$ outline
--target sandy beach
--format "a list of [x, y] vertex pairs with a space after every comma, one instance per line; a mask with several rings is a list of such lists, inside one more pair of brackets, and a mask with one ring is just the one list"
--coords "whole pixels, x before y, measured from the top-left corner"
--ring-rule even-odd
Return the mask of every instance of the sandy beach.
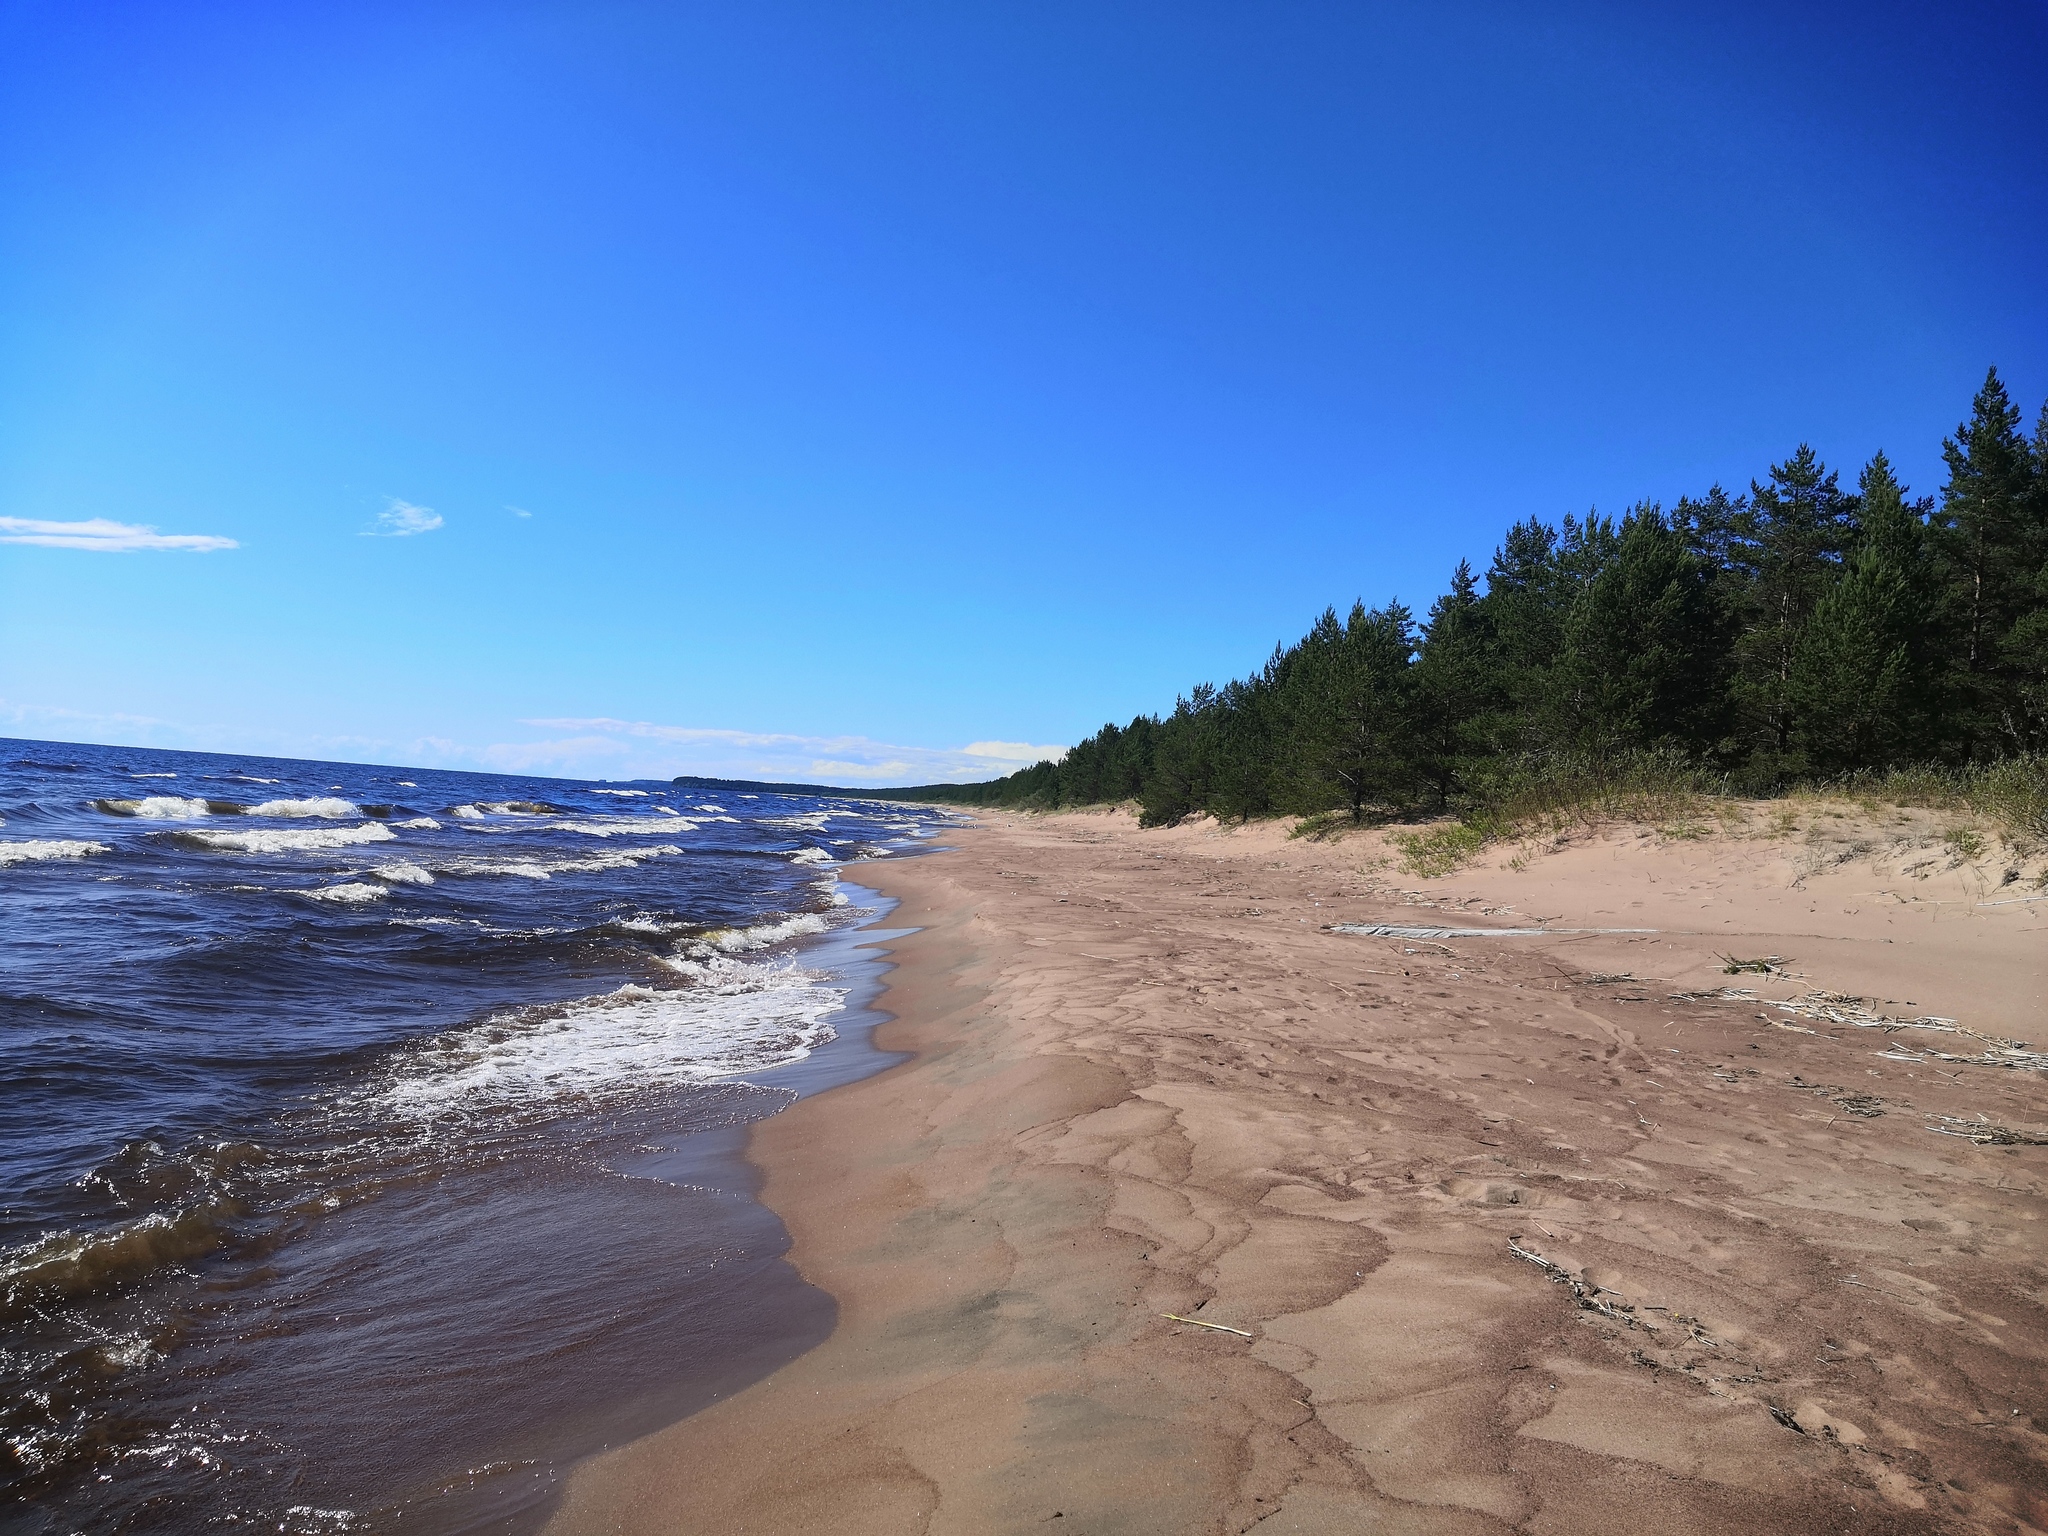
[[[860, 871], [901, 903], [881, 1045], [911, 1059], [755, 1126], [750, 1148], [803, 1275], [839, 1301], [828, 1342], [728, 1401], [579, 1467], [548, 1529], [554, 1533], [1423, 1532], [2028, 1532], [2048, 1529], [2048, 1252], [2043, 1226], [2048, 1090], [2036, 1052], [2048, 1047], [2048, 911], [2030, 869], [1950, 841], [1930, 815], [1793, 802], [1687, 836], [1617, 825], [1505, 848], [1435, 880], [1405, 872], [1385, 836], [1290, 840], [1283, 824], [1140, 831], [1126, 814], [987, 815], [947, 852]], [[1728, 975], [1723, 957], [1776, 960], [1771, 971]]]

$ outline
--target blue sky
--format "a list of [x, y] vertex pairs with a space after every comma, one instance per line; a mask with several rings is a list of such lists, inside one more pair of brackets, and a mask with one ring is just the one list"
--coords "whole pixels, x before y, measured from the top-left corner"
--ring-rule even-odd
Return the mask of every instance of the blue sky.
[[1329, 602], [1430, 599], [1461, 555], [1483, 564], [1505, 523], [1745, 483], [1805, 439], [1846, 475], [1879, 447], [1924, 491], [1985, 367], [1996, 362], [2031, 416], [2048, 387], [2048, 13], [2041, 6], [1003, 5], [207, 5], [0, 4], [0, 733], [611, 777], [690, 772], [879, 783], [982, 776], [1253, 666]]

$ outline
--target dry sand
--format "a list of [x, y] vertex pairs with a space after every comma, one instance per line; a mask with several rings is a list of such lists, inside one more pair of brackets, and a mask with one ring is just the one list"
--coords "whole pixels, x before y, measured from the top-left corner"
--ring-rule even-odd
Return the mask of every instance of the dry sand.
[[[2031, 883], [1943, 849], [1928, 819], [1805, 806], [1797, 822], [1680, 839], [1616, 828], [1507, 851], [1436, 881], [1401, 874], [1377, 835], [1316, 845], [1268, 827], [1141, 832], [1123, 815], [989, 816], [946, 853], [861, 872], [903, 903], [883, 1043], [915, 1060], [763, 1123], [751, 1143], [802, 1270], [842, 1307], [832, 1339], [742, 1395], [579, 1468], [550, 1530], [561, 1533], [1409, 1532], [2048, 1531], [2048, 1145], [1976, 1145], [1938, 1116], [2048, 1132], [2048, 1079], [1982, 1036], [2048, 1045], [2048, 906]], [[1421, 939], [1329, 932], [1329, 924], [1650, 928], [1656, 932]], [[1722, 954], [1783, 956], [1788, 974], [1725, 976]], [[1869, 1027], [1868, 1016], [1949, 1015], [1968, 1031]], [[1865, 1000], [1775, 1009], [1819, 989]], [[1172, 1323], [1172, 1312], [1251, 1335]]]

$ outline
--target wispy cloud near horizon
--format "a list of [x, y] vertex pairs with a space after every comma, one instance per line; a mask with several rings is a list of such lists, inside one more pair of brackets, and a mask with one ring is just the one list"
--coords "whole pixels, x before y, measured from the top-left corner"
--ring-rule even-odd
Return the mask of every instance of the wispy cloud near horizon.
[[124, 523], [104, 518], [68, 521], [0, 517], [0, 543], [106, 552], [165, 551], [204, 552], [239, 548], [237, 540], [220, 536], [189, 534], [159, 534], [153, 526]]
[[360, 734], [303, 732], [244, 722], [193, 725], [115, 709], [95, 711], [43, 705], [0, 697], [0, 737], [220, 752], [404, 767], [491, 771], [573, 779], [668, 779], [679, 775], [875, 787], [987, 780], [1066, 753], [1060, 746], [982, 740], [961, 748], [905, 747], [858, 736], [827, 737], [680, 726], [606, 718], [528, 719], [519, 724], [550, 733], [538, 739], [484, 744], [426, 735], [402, 739]]
[[539, 729], [575, 733], [549, 741], [494, 744], [480, 754], [493, 766], [530, 771], [544, 765], [566, 773], [579, 767], [609, 775], [664, 778], [682, 774], [792, 782], [836, 782], [875, 785], [974, 781], [1004, 775], [1042, 760], [1063, 758], [1065, 746], [984, 740], [958, 748], [910, 747], [859, 736], [821, 737], [601, 718], [528, 719], [520, 723]]
[[381, 537], [408, 537], [433, 531], [444, 527], [445, 519], [431, 508], [414, 504], [395, 497], [390, 499], [387, 509], [377, 515], [375, 526], [364, 531], [362, 536]]

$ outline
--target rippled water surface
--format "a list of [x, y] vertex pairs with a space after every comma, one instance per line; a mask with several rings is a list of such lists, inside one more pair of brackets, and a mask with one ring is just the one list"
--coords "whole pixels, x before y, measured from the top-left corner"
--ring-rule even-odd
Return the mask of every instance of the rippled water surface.
[[885, 803], [0, 741], [0, 1524], [11, 1531], [488, 1529], [532, 1518], [567, 1459], [659, 1424], [755, 1377], [829, 1330], [832, 1306], [781, 1261], [785, 1238], [736, 1155], [745, 1124], [781, 1108], [799, 1088], [866, 1070], [829, 1041], [858, 1031], [874, 967], [851, 935], [875, 901], [839, 877], [850, 862], [908, 852], [945, 825], [945, 813]]

